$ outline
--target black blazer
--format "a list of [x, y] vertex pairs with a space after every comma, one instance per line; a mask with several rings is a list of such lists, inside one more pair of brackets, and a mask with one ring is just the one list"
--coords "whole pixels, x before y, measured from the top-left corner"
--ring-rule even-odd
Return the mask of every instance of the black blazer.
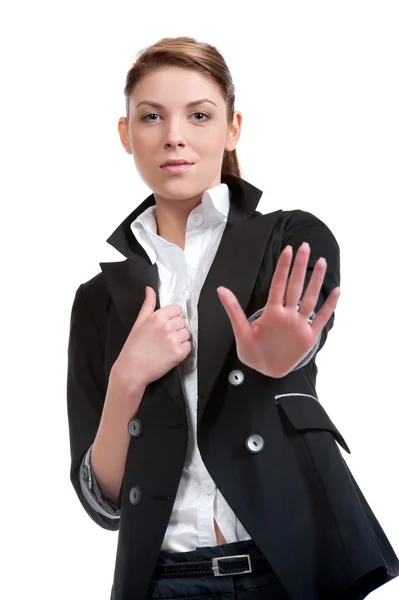
[[[338, 446], [350, 453], [346, 442], [317, 398], [315, 356], [304, 366], [279, 379], [267, 377], [239, 362], [231, 324], [215, 290], [221, 284], [234, 292], [248, 317], [264, 305], [278, 258], [285, 245], [292, 244], [294, 254], [303, 240], [310, 243], [311, 251], [306, 286], [317, 258], [324, 256], [329, 264], [316, 309], [316, 313], [334, 287], [340, 284], [338, 243], [327, 226], [313, 214], [299, 210], [280, 210], [264, 215], [255, 210], [263, 192], [240, 178], [228, 175], [221, 177], [233, 194], [225, 232], [199, 298], [198, 379], [198, 446], [207, 469], [242, 524], [265, 555], [291, 600], [326, 600], [340, 597], [344, 590], [358, 580], [365, 595], [399, 574], [399, 561], [351, 473]], [[144, 301], [146, 284], [156, 289], [158, 307], [157, 270], [131, 232], [130, 223], [155, 200], [152, 194], [122, 222], [107, 241], [126, 258], [120, 262], [100, 263], [101, 272], [78, 288], [72, 308], [68, 355], [67, 396], [71, 454], [71, 482], [85, 510], [96, 523], [107, 530], [119, 529], [115, 573], [111, 596], [113, 600], [144, 600], [170, 517], [185, 458], [188, 431], [184, 400], [177, 367], [147, 387], [136, 418], [142, 422], [142, 435], [131, 438], [119, 500], [120, 521], [111, 520], [93, 510], [82, 494], [78, 473], [84, 455], [96, 437], [110, 372]], [[245, 442], [253, 433], [261, 436], [265, 442], [260, 452], [250, 452]], [[334, 322], [334, 313], [321, 333], [320, 351]], [[238, 387], [229, 375], [236, 368], [244, 374], [244, 381]]]

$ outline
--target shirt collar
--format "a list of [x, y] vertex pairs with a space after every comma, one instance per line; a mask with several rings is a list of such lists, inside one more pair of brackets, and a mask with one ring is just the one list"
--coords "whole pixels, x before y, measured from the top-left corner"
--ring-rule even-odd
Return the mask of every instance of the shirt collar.
[[[227, 221], [230, 205], [230, 191], [226, 183], [220, 183], [204, 192], [202, 198], [200, 205], [195, 208], [191, 211], [190, 215], [197, 213], [203, 216], [202, 228], [212, 226]], [[167, 245], [174, 245], [157, 235], [156, 206], [152, 205], [142, 212], [131, 224], [131, 230], [137, 240], [145, 250], [153, 265], [157, 256], [157, 252]]]

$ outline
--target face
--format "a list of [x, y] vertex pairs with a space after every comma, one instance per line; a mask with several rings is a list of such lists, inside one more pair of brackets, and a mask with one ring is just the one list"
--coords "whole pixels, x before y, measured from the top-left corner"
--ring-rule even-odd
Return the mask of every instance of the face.
[[[241, 113], [235, 113], [232, 124], [227, 123], [226, 104], [218, 87], [214, 82], [199, 72], [177, 67], [166, 67], [144, 77], [137, 85], [131, 94], [129, 122], [124, 118], [119, 119], [118, 128], [122, 143], [126, 151], [133, 156], [137, 170], [143, 180], [153, 192], [156, 199], [181, 200], [201, 197], [204, 191], [221, 182], [221, 169], [224, 151], [234, 149], [239, 139], [241, 127]], [[189, 168], [179, 173], [171, 173], [161, 167], [167, 160], [182, 159], [192, 164]]]

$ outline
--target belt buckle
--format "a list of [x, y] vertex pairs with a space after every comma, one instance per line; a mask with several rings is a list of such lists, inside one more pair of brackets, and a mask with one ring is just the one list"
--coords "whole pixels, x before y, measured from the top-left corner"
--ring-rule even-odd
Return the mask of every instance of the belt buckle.
[[[220, 557], [212, 558], [212, 568], [214, 576], [229, 576], [233, 575], [238, 574], [252, 573], [252, 568], [251, 564], [250, 555], [237, 555], [233, 556]], [[248, 562], [248, 568], [247, 570], [232, 572], [224, 573], [220, 573], [219, 568], [219, 561], [231, 559], [237, 559], [239, 558], [247, 558]]]

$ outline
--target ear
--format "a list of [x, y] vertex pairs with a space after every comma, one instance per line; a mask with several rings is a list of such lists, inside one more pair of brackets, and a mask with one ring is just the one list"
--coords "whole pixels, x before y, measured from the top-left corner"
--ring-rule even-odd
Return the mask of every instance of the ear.
[[233, 120], [231, 124], [229, 124], [228, 129], [228, 134], [225, 147], [225, 151], [231, 151], [235, 149], [238, 143], [240, 136], [241, 132], [242, 120], [242, 114], [239, 112], [235, 112], [233, 116]]
[[132, 154], [128, 129], [128, 125], [126, 117], [121, 117], [118, 122], [118, 129], [121, 141], [122, 144], [128, 154]]

